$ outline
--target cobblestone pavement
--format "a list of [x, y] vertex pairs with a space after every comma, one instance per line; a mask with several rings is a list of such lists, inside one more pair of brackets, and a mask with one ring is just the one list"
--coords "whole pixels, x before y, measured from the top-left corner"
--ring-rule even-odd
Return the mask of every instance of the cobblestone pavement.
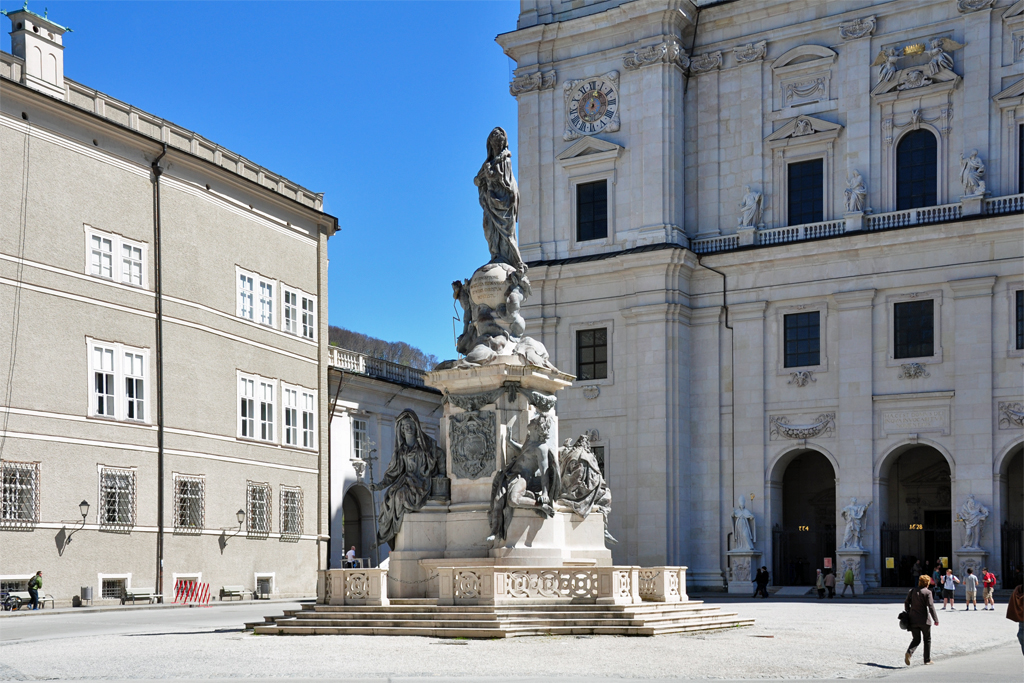
[[[0, 680], [59, 679], [128, 680], [169, 678], [200, 679], [252, 678], [403, 680], [462, 678], [467, 681], [529, 680], [588, 681], [630, 678], [673, 680], [690, 678], [745, 679], [819, 679], [892, 677], [901, 680], [958, 681], [1024, 681], [1015, 624], [1005, 619], [1005, 604], [993, 612], [939, 612], [941, 625], [933, 629], [933, 666], [923, 668], [920, 650], [909, 672], [902, 662], [909, 635], [897, 628], [898, 601], [870, 600], [722, 600], [723, 608], [757, 619], [754, 627], [707, 634], [662, 636], [651, 638], [601, 637], [544, 637], [480, 641], [387, 637], [300, 637], [254, 636], [223, 625], [241, 611], [209, 609], [203, 623], [192, 620], [169, 628], [158, 610], [152, 610], [150, 624], [133, 624], [128, 632], [91, 634], [87, 627], [78, 638], [66, 633], [82, 615], [49, 615], [52, 632], [62, 639], [8, 640], [22, 619], [0, 619], [5, 641], [0, 646]], [[279, 612], [285, 605], [266, 605], [263, 612]]]

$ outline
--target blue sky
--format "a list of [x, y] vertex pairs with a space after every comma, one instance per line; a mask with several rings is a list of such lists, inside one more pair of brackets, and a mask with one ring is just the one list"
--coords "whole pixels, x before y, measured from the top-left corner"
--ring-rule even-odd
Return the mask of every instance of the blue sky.
[[[516, 151], [516, 105], [507, 88], [513, 64], [493, 40], [497, 34], [514, 30], [519, 1], [437, 2], [72, 2], [32, 0], [28, 8], [74, 30], [64, 38], [66, 76], [196, 132], [304, 186], [325, 194], [325, 211], [338, 217], [341, 230], [330, 242], [330, 323], [394, 341], [403, 340], [443, 359], [453, 357], [451, 281], [467, 277], [488, 258], [473, 179], [484, 158], [486, 134], [497, 124], [509, 131], [511, 150]], [[1, 49], [10, 52], [10, 21], [3, 17]], [[2, 9], [20, 8], [22, 1], [2, 0]]]

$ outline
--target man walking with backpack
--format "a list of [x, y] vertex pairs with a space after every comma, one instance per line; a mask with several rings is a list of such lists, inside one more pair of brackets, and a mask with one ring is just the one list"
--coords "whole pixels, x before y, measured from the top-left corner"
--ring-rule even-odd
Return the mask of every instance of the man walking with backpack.
[[31, 609], [35, 610], [39, 608], [39, 602], [38, 597], [39, 591], [42, 587], [42, 571], [40, 570], [28, 581], [28, 589], [31, 599]]

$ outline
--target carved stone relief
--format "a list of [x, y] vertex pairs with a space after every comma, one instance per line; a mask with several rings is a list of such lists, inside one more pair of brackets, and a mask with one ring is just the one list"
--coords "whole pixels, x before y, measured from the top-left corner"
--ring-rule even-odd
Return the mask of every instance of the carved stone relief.
[[862, 563], [860, 557], [844, 557], [839, 564], [839, 577], [841, 578], [845, 573], [847, 569], [852, 569], [855, 582], [861, 582], [861, 573]]
[[734, 55], [738, 63], [748, 63], [764, 59], [766, 55], [766, 41], [763, 40], [758, 42], [745, 45], [734, 49]]
[[730, 559], [731, 577], [729, 581], [741, 583], [747, 583], [752, 580], [751, 573], [751, 557], [736, 556]]
[[818, 381], [813, 377], [813, 371], [798, 371], [790, 373], [790, 379], [786, 384], [792, 384], [798, 387], [803, 387], [808, 385], [809, 383]]
[[825, 413], [817, 416], [814, 423], [808, 424], [791, 424], [788, 417], [782, 416], [772, 416], [769, 421], [769, 440], [779, 440], [788, 439], [799, 440], [812, 438], [820, 436], [826, 439], [835, 435], [835, 413]]
[[998, 405], [998, 411], [1000, 415], [999, 424], [999, 429], [1011, 429], [1024, 427], [1024, 403], [1020, 402], [1000, 402]]
[[810, 78], [786, 82], [782, 86], [782, 91], [783, 106], [787, 107], [807, 102], [821, 101], [828, 98], [828, 78], [824, 75], [815, 75]]
[[515, 77], [511, 82], [509, 88], [511, 96], [516, 97], [527, 92], [546, 90], [554, 87], [557, 81], [556, 74], [554, 70], [543, 72], [535, 72], [531, 74], [523, 74]]
[[925, 377], [929, 377], [930, 373], [925, 366], [919, 363], [907, 363], [901, 365], [898, 379], [913, 379]]
[[995, 0], [958, 0], [957, 5], [958, 11], [962, 13], [967, 13], [989, 8], [995, 4]]
[[720, 50], [715, 52], [699, 55], [691, 59], [690, 68], [691, 72], [698, 75], [710, 72], [721, 67], [722, 63], [722, 55]]
[[675, 41], [667, 41], [659, 44], [649, 46], [632, 51], [623, 57], [623, 65], [625, 69], [631, 71], [647, 66], [660, 63], [673, 64], [684, 70], [690, 67], [690, 60], [684, 48]]
[[852, 40], [872, 35], [876, 25], [876, 16], [867, 17], [840, 23], [840, 34], [843, 40]]
[[496, 440], [495, 413], [491, 411], [472, 411], [449, 416], [449, 430], [451, 447], [452, 473], [454, 477], [468, 479], [478, 479], [493, 474], [495, 467]]
[[582, 392], [585, 399], [590, 400], [597, 399], [600, 395], [600, 386], [596, 385], [588, 385], [583, 387], [582, 388]]

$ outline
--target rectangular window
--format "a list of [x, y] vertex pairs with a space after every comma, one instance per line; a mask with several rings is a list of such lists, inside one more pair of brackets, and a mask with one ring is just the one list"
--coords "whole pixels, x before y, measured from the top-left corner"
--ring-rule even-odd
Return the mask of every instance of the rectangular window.
[[785, 355], [784, 367], [795, 367], [816, 366], [820, 364], [820, 311], [784, 315]]
[[253, 277], [243, 273], [239, 275], [239, 301], [238, 316], [252, 321], [254, 317], [253, 294]]
[[120, 599], [124, 594], [126, 590], [126, 579], [122, 578], [103, 578], [101, 588], [101, 599]]
[[39, 463], [0, 461], [0, 484], [2, 484], [2, 505], [0, 505], [0, 525], [7, 526], [14, 524], [31, 524], [39, 522]]
[[109, 347], [93, 346], [92, 350], [93, 362], [93, 414], [98, 416], [115, 417], [114, 388], [114, 349]]
[[264, 325], [273, 326], [273, 320], [274, 284], [260, 279], [259, 284], [259, 313], [260, 315], [259, 322]]
[[934, 355], [934, 303], [932, 299], [920, 301], [899, 302], [894, 304], [894, 355], [895, 359], [929, 357]]
[[280, 506], [281, 511], [280, 532], [283, 535], [297, 536], [302, 534], [303, 530], [302, 507], [302, 491], [298, 488], [290, 488], [282, 487]]
[[143, 260], [141, 248], [127, 243], [121, 243], [122, 263], [121, 282], [141, 287], [142, 285], [142, 276]]
[[269, 484], [249, 482], [247, 486], [247, 509], [246, 522], [247, 536], [252, 537], [265, 537], [269, 534], [271, 526], [271, 488]]
[[1019, 290], [1015, 292], [1015, 324], [1016, 326], [1015, 333], [1016, 340], [1015, 349], [1024, 349], [1024, 290]]
[[607, 367], [608, 349], [606, 328], [577, 331], [577, 379], [584, 380], [604, 379], [608, 377]]
[[317, 447], [315, 440], [315, 407], [316, 403], [314, 394], [309, 392], [301, 392], [301, 417], [302, 447], [312, 449]]
[[576, 219], [577, 241], [587, 241], [607, 238], [607, 179], [576, 185]]
[[283, 410], [284, 422], [284, 441], [285, 445], [298, 446], [298, 391], [294, 389], [284, 388], [283, 392], [284, 398], [284, 406]]
[[823, 159], [816, 159], [807, 161], [789, 164], [787, 168], [788, 178], [788, 225], [800, 225], [819, 222], [823, 221]]
[[274, 441], [274, 386], [273, 382], [259, 381], [260, 423], [260, 439], [267, 441]]
[[175, 532], [179, 533], [200, 532], [204, 527], [204, 497], [205, 481], [202, 476], [174, 475], [175, 503], [174, 523]]
[[126, 419], [141, 421], [145, 419], [144, 400], [145, 394], [144, 390], [145, 386], [144, 376], [145, 370], [145, 364], [143, 355], [127, 351], [124, 356], [125, 393]]
[[128, 469], [100, 467], [100, 499], [99, 522], [101, 530], [129, 532], [135, 524], [136, 503], [135, 499], [136, 485], [136, 474], [134, 469]]
[[96, 235], [90, 235], [90, 251], [91, 255], [90, 266], [90, 275], [112, 279], [113, 239]]
[[296, 292], [282, 288], [284, 304], [283, 311], [284, 331], [293, 334], [298, 334], [298, 296]]
[[302, 319], [302, 336], [309, 339], [315, 339], [315, 322], [314, 299], [307, 297], [301, 297]]
[[239, 418], [240, 422], [239, 432], [240, 436], [247, 438], [255, 438], [255, 381], [249, 378], [241, 377], [239, 386], [240, 406]]
[[367, 427], [367, 421], [359, 419], [352, 419], [352, 442], [353, 446], [352, 453], [352, 458], [355, 459], [365, 460], [369, 450], [369, 443]]
[[602, 477], [606, 477], [605, 458], [605, 448], [602, 446], [592, 446], [591, 449], [594, 454], [600, 470]]

